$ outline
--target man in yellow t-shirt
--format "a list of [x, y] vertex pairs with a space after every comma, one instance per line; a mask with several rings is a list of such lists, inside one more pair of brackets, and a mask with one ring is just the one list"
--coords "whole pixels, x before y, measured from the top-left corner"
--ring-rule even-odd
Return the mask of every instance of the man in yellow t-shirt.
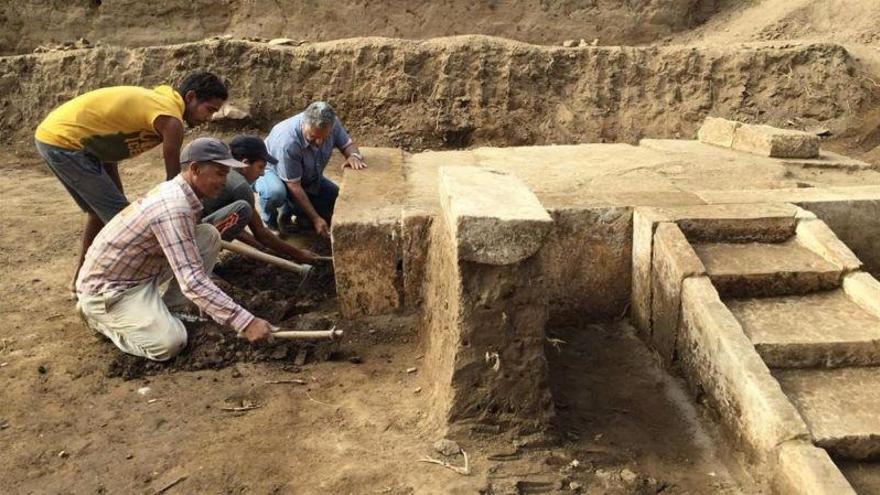
[[136, 156], [162, 143], [167, 181], [180, 173], [180, 156], [185, 124], [195, 126], [205, 122], [218, 111], [228, 97], [228, 89], [218, 77], [208, 72], [188, 74], [177, 88], [165, 85], [150, 89], [132, 86], [122, 86], [103, 88], [80, 95], [52, 111], [36, 129], [35, 140], [37, 150], [80, 207], [87, 215], [79, 261], [74, 276], [75, 280], [85, 254], [95, 237], [105, 224], [128, 204], [117, 168], [118, 161]]

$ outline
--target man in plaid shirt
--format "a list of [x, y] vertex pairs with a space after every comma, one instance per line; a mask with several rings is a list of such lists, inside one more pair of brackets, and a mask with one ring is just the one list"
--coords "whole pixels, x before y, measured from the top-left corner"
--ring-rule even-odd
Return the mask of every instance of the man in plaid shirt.
[[[185, 168], [178, 176], [155, 187], [146, 196], [131, 204], [111, 220], [99, 234], [88, 251], [76, 284], [79, 311], [90, 327], [108, 337], [124, 352], [158, 361], [170, 360], [187, 344], [185, 325], [168, 310], [187, 304], [187, 299], [217, 322], [230, 326], [251, 343], [270, 339], [273, 328], [268, 322], [256, 317], [235, 302], [212, 282], [209, 276], [220, 248], [220, 235], [212, 224], [199, 224], [202, 210], [201, 197], [214, 197], [224, 188], [230, 168], [243, 168], [245, 164], [234, 159], [225, 143], [213, 138], [200, 138], [189, 144], [181, 153], [181, 161]], [[159, 286], [173, 277], [163, 299], [159, 292]]]

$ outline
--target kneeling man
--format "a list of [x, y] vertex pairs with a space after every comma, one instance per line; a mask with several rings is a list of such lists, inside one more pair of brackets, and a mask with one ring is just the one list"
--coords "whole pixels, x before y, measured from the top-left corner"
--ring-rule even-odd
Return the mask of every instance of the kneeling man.
[[344, 166], [358, 170], [366, 168], [363, 158], [347, 133], [332, 107], [325, 102], [319, 101], [311, 104], [302, 112], [274, 126], [266, 139], [267, 150], [278, 159], [279, 163], [268, 167], [264, 176], [256, 180], [255, 189], [259, 195], [264, 222], [271, 228], [283, 231], [290, 220], [292, 214], [296, 216], [298, 227], [313, 228], [316, 233], [324, 237], [329, 237], [329, 227], [339, 189], [337, 185], [322, 175], [335, 147], [347, 158]]
[[[254, 194], [250, 186], [263, 174], [267, 164], [276, 164], [277, 160], [269, 153], [262, 139], [255, 136], [237, 136], [228, 144], [233, 158], [244, 163], [247, 167], [234, 169], [228, 174], [224, 188], [217, 197], [206, 197], [202, 199], [204, 209], [202, 223], [212, 223], [219, 231], [223, 240], [229, 241], [238, 239], [258, 249], [268, 248], [275, 252], [301, 263], [315, 263], [316, 254], [306, 249], [300, 249], [284, 241], [266, 227], [255, 210]], [[245, 227], [250, 227], [251, 234], [245, 231]]]
[[[89, 249], [76, 283], [78, 301], [77, 307], [89, 327], [109, 338], [124, 352], [158, 361], [170, 360], [186, 345], [187, 336], [184, 324], [168, 310], [187, 304], [187, 299], [217, 322], [230, 326], [251, 343], [270, 338], [272, 327], [268, 322], [256, 317], [236, 303], [213, 283], [209, 276], [220, 248], [220, 236], [214, 225], [198, 223], [202, 210], [200, 198], [215, 196], [223, 189], [230, 168], [243, 168], [245, 164], [233, 159], [225, 143], [211, 138], [200, 138], [189, 144], [180, 154], [184, 170], [176, 177], [155, 187], [146, 196], [131, 204], [106, 224]], [[163, 299], [158, 287], [169, 279], [170, 283]]]

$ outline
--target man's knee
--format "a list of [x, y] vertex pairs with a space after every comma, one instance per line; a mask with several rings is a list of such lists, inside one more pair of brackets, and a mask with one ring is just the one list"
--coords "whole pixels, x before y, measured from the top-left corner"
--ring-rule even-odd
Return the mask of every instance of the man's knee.
[[219, 252], [221, 245], [221, 237], [217, 228], [213, 225], [209, 223], [201, 223], [196, 226], [196, 244], [201, 252], [212, 251]]
[[147, 357], [152, 360], [159, 361], [166, 361], [174, 357], [180, 353], [187, 344], [187, 334], [184, 325], [177, 318], [173, 318], [168, 321], [163, 322], [157, 326], [158, 333], [157, 338]]
[[262, 199], [274, 202], [279, 203], [285, 200], [287, 196], [287, 191], [284, 182], [279, 179], [274, 177], [264, 176], [259, 179], [257, 183], [257, 191]]

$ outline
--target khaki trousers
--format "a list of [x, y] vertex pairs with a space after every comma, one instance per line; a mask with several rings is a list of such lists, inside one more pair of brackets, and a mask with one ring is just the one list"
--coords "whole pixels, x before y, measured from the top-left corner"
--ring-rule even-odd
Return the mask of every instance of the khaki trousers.
[[[123, 291], [110, 291], [99, 294], [78, 294], [77, 308], [89, 328], [106, 336], [123, 352], [156, 361], [165, 361], [179, 353], [187, 344], [187, 334], [183, 323], [168, 310], [169, 306], [176, 307], [187, 303], [169, 267], [158, 278]], [[196, 242], [207, 274], [211, 274], [221, 246], [219, 232], [211, 224], [198, 224], [196, 228]], [[170, 281], [163, 300], [159, 287], [166, 281]]]

